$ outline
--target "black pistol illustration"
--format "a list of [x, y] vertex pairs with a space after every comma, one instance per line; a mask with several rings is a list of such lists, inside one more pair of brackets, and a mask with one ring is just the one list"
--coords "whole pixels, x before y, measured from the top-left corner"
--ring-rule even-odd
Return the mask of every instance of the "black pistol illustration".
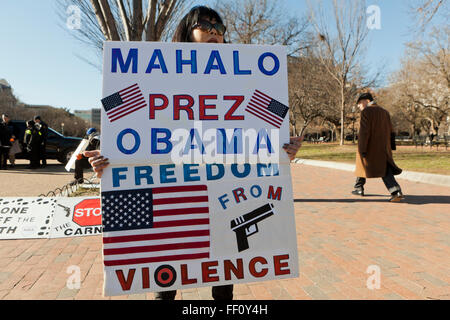
[[273, 215], [274, 214], [272, 210], [274, 204], [267, 204], [260, 207], [231, 221], [231, 230], [235, 232], [237, 241], [238, 249], [239, 252], [243, 251], [249, 248], [248, 237], [258, 232], [257, 223]]
[[66, 213], [66, 215], [64, 216], [69, 217], [71, 212], [71, 211], [69, 207], [61, 205], [62, 204], [58, 204], [58, 206], [62, 207]]

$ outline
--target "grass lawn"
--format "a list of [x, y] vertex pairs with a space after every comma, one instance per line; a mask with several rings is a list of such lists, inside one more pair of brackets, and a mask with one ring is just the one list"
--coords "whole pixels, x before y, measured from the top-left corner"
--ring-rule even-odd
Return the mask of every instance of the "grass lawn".
[[[444, 147], [439, 147], [438, 151], [434, 146], [432, 150], [428, 147], [398, 146], [396, 151], [393, 151], [394, 160], [399, 167], [407, 171], [412, 171], [432, 173], [450, 175], [450, 147], [446, 152]], [[297, 154], [297, 158], [350, 163], [355, 163], [356, 152], [357, 146], [348, 141], [346, 145], [341, 146], [337, 143], [333, 143], [311, 144], [305, 141]]]

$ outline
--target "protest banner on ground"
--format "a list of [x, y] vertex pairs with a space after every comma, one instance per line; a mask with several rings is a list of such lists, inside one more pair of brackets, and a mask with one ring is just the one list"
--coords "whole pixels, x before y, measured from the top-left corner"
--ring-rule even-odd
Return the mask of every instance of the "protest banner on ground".
[[57, 198], [57, 202], [55, 208], [55, 212], [53, 219], [50, 238], [96, 235], [103, 233], [102, 232], [102, 223], [100, 201], [99, 197], [63, 197]]
[[104, 229], [103, 242], [105, 281], [104, 295], [116, 295], [278, 279], [298, 276], [298, 261], [289, 159], [280, 146], [289, 142], [289, 125], [286, 52], [282, 46], [140, 42], [105, 42], [104, 50], [101, 148], [111, 165], [105, 169], [101, 182], [101, 197]]
[[48, 238], [50, 233], [52, 220], [54, 212], [56, 200], [53, 198], [41, 198], [26, 197], [22, 198], [0, 198], [0, 239], [16, 239], [39, 238]]
[[10, 197], [0, 198], [0, 240], [43, 238], [55, 238], [81, 236], [97, 235], [102, 233], [102, 223], [100, 201], [100, 197], [64, 197], [44, 198], [28, 197], [24, 198]]

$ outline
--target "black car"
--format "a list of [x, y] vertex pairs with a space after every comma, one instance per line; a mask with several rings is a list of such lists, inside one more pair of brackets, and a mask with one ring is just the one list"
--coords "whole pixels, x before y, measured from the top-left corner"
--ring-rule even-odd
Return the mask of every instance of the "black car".
[[[49, 127], [48, 129], [48, 133], [46, 151], [46, 155], [47, 159], [55, 159], [64, 164], [66, 164], [80, 143], [83, 138], [73, 137], [68, 137], [64, 136], [53, 129]], [[18, 138], [21, 145], [23, 152], [16, 154], [16, 159], [29, 159], [29, 155], [26, 151], [24, 144], [24, 135], [26, 128], [26, 121], [12, 120], [11, 123], [18, 128], [19, 136], [15, 138]]]

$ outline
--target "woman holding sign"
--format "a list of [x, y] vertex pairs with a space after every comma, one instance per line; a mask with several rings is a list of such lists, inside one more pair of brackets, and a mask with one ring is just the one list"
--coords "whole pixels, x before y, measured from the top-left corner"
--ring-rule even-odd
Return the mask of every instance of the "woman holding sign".
[[[225, 43], [224, 36], [226, 29], [221, 18], [217, 12], [205, 6], [196, 6], [190, 10], [188, 14], [181, 20], [175, 32], [173, 39], [174, 42], [220, 43]], [[100, 150], [85, 151], [84, 156], [89, 157], [89, 161], [100, 179], [104, 169], [109, 165], [108, 159], [104, 157], [100, 154]], [[212, 286], [212, 295], [215, 300], [231, 300], [233, 297], [233, 285], [225, 285], [221, 286]], [[290, 143], [283, 146], [283, 148], [287, 153], [290, 159], [293, 160], [301, 145], [302, 137], [290, 138]], [[168, 291], [164, 292], [157, 292], [155, 295], [156, 299], [167, 300], [173, 300], [176, 295], [176, 291]]]

